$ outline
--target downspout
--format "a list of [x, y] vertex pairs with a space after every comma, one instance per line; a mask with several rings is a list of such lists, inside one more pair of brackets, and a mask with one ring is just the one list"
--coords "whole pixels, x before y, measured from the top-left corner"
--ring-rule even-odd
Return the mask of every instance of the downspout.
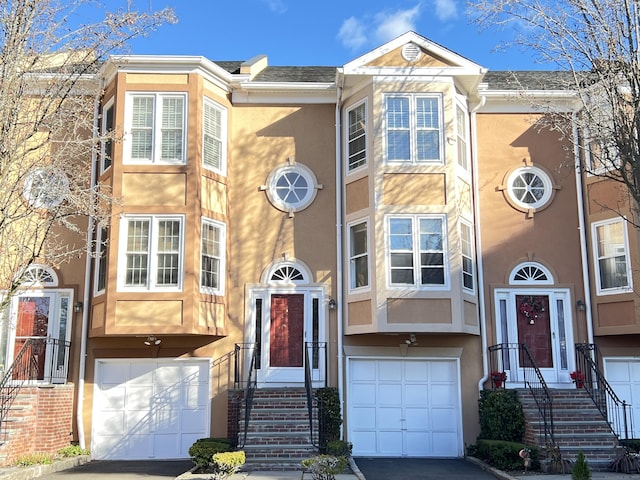
[[479, 103], [471, 109], [472, 159], [472, 171], [474, 198], [474, 220], [475, 236], [476, 260], [478, 274], [477, 278], [478, 298], [479, 304], [482, 353], [483, 375], [478, 383], [478, 391], [481, 392], [484, 384], [489, 378], [486, 318], [483, 263], [482, 250], [482, 241], [480, 233], [480, 224], [479, 187], [477, 157], [477, 126], [476, 119], [477, 111], [485, 105], [486, 101], [486, 96], [481, 96]]
[[[83, 416], [84, 404], [84, 396], [86, 365], [86, 357], [88, 324], [91, 280], [92, 247], [91, 247], [94, 230], [95, 222], [93, 215], [90, 215], [88, 220], [87, 235], [84, 288], [82, 318], [82, 323], [79, 366], [77, 407], [77, 422], [79, 446], [84, 449], [86, 448], [86, 443]], [[94, 100], [93, 143], [91, 158], [91, 176], [90, 185], [92, 190], [96, 184], [98, 164], [97, 145], [99, 126], [99, 109], [104, 81], [103, 77], [100, 77], [97, 91]], [[91, 194], [91, 205], [95, 200], [95, 196], [93, 192]]]
[[336, 311], [337, 325], [337, 334], [338, 386], [338, 393], [342, 415], [344, 418], [343, 369], [343, 298], [343, 263], [342, 206], [342, 193], [343, 187], [342, 183], [341, 150], [341, 110], [344, 76], [341, 71], [341, 69], [337, 69], [336, 78], [336, 98], [335, 121], [335, 179], [336, 201], [336, 243], [337, 247], [336, 258], [337, 263], [336, 270], [336, 281], [337, 307]]
[[590, 280], [588, 260], [587, 235], [585, 227], [584, 195], [582, 177], [582, 167], [580, 158], [579, 139], [579, 134], [577, 126], [576, 113], [572, 113], [573, 128], [572, 126], [574, 148], [577, 202], [579, 226], [581, 255], [583, 283], [586, 307], [585, 312], [585, 318], [588, 338], [587, 340], [589, 344], [593, 344], [593, 329], [592, 320]]

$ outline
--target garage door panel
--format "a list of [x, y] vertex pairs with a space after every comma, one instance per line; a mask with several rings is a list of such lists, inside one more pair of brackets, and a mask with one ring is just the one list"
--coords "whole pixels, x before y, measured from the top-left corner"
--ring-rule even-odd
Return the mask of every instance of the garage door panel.
[[459, 405], [458, 360], [416, 359], [364, 359], [349, 359], [348, 378], [349, 386], [347, 402], [348, 408], [348, 436], [354, 447], [353, 455], [380, 456], [421, 456], [456, 457], [462, 454]]
[[388, 381], [392, 382], [399, 383], [398, 378], [398, 372], [402, 370], [402, 361], [386, 361], [384, 362], [379, 362], [377, 366], [378, 366], [378, 374], [377, 381]]
[[381, 429], [397, 429], [401, 428], [402, 424], [402, 408], [391, 408], [383, 407], [378, 410], [378, 427]]
[[377, 399], [379, 405], [398, 405], [402, 400], [402, 393], [400, 385], [391, 385], [385, 384], [383, 385], [379, 385], [378, 390], [378, 394]]
[[434, 382], [450, 382], [452, 378], [458, 378], [457, 367], [455, 363], [446, 361], [435, 361], [430, 365], [431, 381]]
[[373, 384], [363, 384], [358, 384], [358, 388], [354, 390], [352, 401], [358, 405], [375, 405], [376, 401], [376, 386]]
[[380, 455], [385, 456], [399, 456], [403, 454], [403, 436], [402, 432], [394, 431], [386, 431], [378, 433], [378, 450]]
[[[96, 368], [96, 385], [94, 397], [94, 411], [92, 451], [96, 459], [118, 459], [125, 460], [159, 458], [189, 458], [188, 449], [198, 439], [208, 436], [209, 422], [209, 361], [180, 361], [154, 360], [148, 361], [98, 360]], [[112, 381], [117, 379], [120, 383], [104, 384], [105, 377]]]
[[[632, 405], [633, 425], [633, 432], [630, 432], [630, 437], [635, 438], [640, 437], [640, 360], [633, 358], [605, 358], [604, 361], [606, 377], [617, 396], [628, 404]], [[622, 408], [618, 413], [619, 418], [623, 418]]]
[[405, 404], [410, 405], [418, 405], [423, 406], [429, 403], [429, 391], [428, 387], [424, 384], [409, 384], [404, 387], [405, 397]]

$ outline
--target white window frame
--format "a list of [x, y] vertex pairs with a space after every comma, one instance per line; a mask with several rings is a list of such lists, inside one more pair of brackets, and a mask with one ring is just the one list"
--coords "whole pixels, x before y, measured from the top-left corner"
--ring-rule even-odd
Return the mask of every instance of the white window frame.
[[[465, 176], [469, 176], [471, 169], [471, 158], [469, 140], [470, 137], [469, 132], [469, 118], [468, 111], [461, 102], [457, 101], [455, 104], [455, 116], [456, 138], [457, 149], [456, 152], [458, 170]], [[459, 123], [459, 114], [461, 114], [464, 121], [462, 127]], [[461, 152], [464, 152], [464, 164], [461, 164]], [[461, 145], [464, 145], [464, 149], [461, 150]]]
[[[461, 258], [462, 289], [470, 293], [475, 293], [476, 278], [475, 253], [475, 234], [473, 224], [465, 219], [460, 219], [460, 236]], [[469, 261], [471, 266], [471, 272], [465, 272], [464, 262], [466, 258]], [[465, 275], [470, 277], [472, 285], [470, 288], [466, 286], [464, 281]], [[469, 236], [465, 239], [464, 229], [468, 229]], [[468, 243], [468, 247], [469, 251], [465, 253], [465, 242]]]
[[[107, 272], [108, 262], [108, 245], [109, 227], [102, 225], [98, 225], [96, 229], [94, 269], [94, 294], [97, 295], [104, 294], [108, 280]], [[98, 288], [101, 269], [104, 268], [104, 278], [105, 283], [102, 288]], [[102, 237], [105, 232], [107, 236], [106, 242], [102, 241]], [[104, 263], [100, 262], [104, 259]]]
[[[187, 144], [186, 139], [188, 134], [187, 130], [188, 122], [188, 97], [187, 93], [181, 92], [128, 92], [125, 99], [125, 122], [124, 147], [124, 163], [129, 164], [185, 164], [187, 157]], [[162, 99], [171, 97], [181, 97], [183, 101], [182, 120], [183, 118], [181, 146], [182, 158], [170, 159], [161, 159], [162, 143]], [[133, 159], [131, 154], [132, 142], [133, 102], [135, 98], [141, 97], [149, 97], [153, 98], [153, 117], [151, 129], [152, 135], [151, 158], [139, 158]]]
[[[113, 97], [107, 102], [106, 102], [102, 108], [101, 129], [100, 133], [104, 137], [108, 135], [113, 135], [113, 131], [115, 128], [115, 97]], [[113, 163], [113, 154], [115, 143], [113, 138], [110, 137], [101, 139], [100, 154], [100, 172], [103, 173], [109, 169]], [[112, 123], [110, 130], [107, 122], [107, 112], [111, 109]], [[107, 163], [107, 154], [106, 149], [107, 145], [110, 145], [111, 151], [108, 157], [108, 166]]]
[[[222, 175], [226, 175], [227, 163], [227, 109], [205, 96], [203, 103], [202, 136], [202, 164], [203, 168], [219, 173]], [[206, 150], [205, 145], [205, 140], [208, 136], [213, 137], [215, 141], [220, 142], [220, 155], [218, 167], [213, 166], [205, 161], [205, 154]], [[219, 137], [216, 137], [215, 132], [207, 132], [205, 128], [207, 123], [205, 120], [207, 108], [212, 108], [220, 114], [220, 128]]]
[[[368, 219], [359, 219], [348, 224], [348, 231], [349, 237], [348, 244], [349, 274], [349, 291], [354, 293], [369, 290], [370, 286], [370, 234], [369, 223]], [[354, 228], [362, 226], [364, 224], [366, 244], [364, 253], [354, 253], [353, 234]], [[357, 261], [365, 257], [366, 263], [366, 284], [359, 286], [357, 285], [356, 268]]]
[[[346, 171], [348, 175], [367, 167], [368, 163], [368, 127], [368, 107], [366, 99], [365, 99], [351, 106], [346, 110], [344, 119], [345, 131], [344, 139], [345, 143], [344, 149], [345, 155], [345, 163]], [[350, 139], [351, 128], [350, 113], [360, 108], [364, 108], [364, 125], [362, 134], [353, 139]], [[364, 159], [360, 160], [357, 165], [352, 167], [350, 157], [350, 152], [349, 148], [351, 141], [364, 137]]]
[[[633, 281], [628, 236], [627, 221], [622, 218], [614, 218], [592, 223], [591, 227], [592, 231], [592, 239], [594, 270], [597, 295], [607, 295], [625, 293], [633, 291]], [[624, 262], [627, 280], [627, 285], [619, 287], [602, 288], [601, 281], [601, 277], [600, 260], [621, 256], [619, 251], [612, 255], [604, 255], [600, 256], [598, 252], [599, 241], [598, 228], [612, 225], [620, 222], [622, 226], [623, 245], [619, 245], [624, 249]]]
[[[226, 224], [203, 216], [201, 220], [200, 257], [199, 278], [200, 292], [207, 294], [220, 295], [224, 295], [225, 287], [226, 257]], [[212, 287], [204, 285], [202, 276], [203, 270], [203, 247], [205, 226], [209, 226], [218, 230], [219, 234], [219, 256], [207, 255], [209, 257], [218, 259], [218, 287]]]
[[[529, 165], [513, 169], [508, 176], [506, 183], [507, 192], [511, 201], [517, 208], [525, 211], [532, 210], [541, 209], [549, 205], [553, 197], [554, 187], [553, 182], [548, 173], [544, 170], [536, 166]], [[543, 194], [538, 200], [531, 191], [532, 187], [531, 184], [524, 181], [524, 176], [532, 175], [538, 178], [542, 182]], [[522, 181], [524, 185], [518, 185], [517, 188], [524, 191], [524, 196], [536, 198], [535, 202], [528, 203], [522, 200], [522, 191], [514, 192], [514, 184], [516, 180]]]
[[[184, 254], [185, 232], [185, 215], [150, 215], [128, 214], [122, 216], [120, 224], [118, 278], [118, 286], [120, 291], [130, 291], [145, 292], [149, 291], [162, 292], [175, 292], [182, 291], [184, 278]], [[180, 225], [180, 244], [178, 248], [178, 278], [177, 285], [170, 285], [166, 286], [157, 284], [158, 262], [157, 263], [158, 251], [157, 241], [158, 237], [158, 223], [163, 220], [178, 221]], [[129, 221], [141, 220], [149, 222], [149, 235], [147, 247], [147, 278], [146, 285], [126, 285], [127, 263], [127, 242]]]
[[[432, 290], [449, 290], [450, 286], [450, 281], [448, 251], [448, 237], [447, 216], [443, 214], [415, 214], [411, 215], [387, 215], [385, 221], [386, 232], [385, 233], [387, 270], [387, 284], [389, 288]], [[443, 271], [443, 283], [439, 284], [425, 284], [421, 283], [421, 267], [420, 256], [421, 252], [420, 247], [420, 238], [419, 225], [421, 219], [437, 219], [441, 220], [442, 232], [442, 251], [437, 253], [442, 253], [443, 259], [442, 265]], [[392, 253], [400, 253], [400, 251], [392, 252], [390, 239], [391, 229], [391, 221], [395, 219], [407, 219], [411, 221], [411, 226], [412, 244], [411, 249], [403, 253], [412, 253], [413, 283], [392, 283], [392, 266], [391, 261]]]
[[[427, 165], [444, 165], [445, 161], [444, 156], [444, 129], [443, 106], [443, 99], [441, 94], [427, 93], [413, 94], [399, 93], [384, 94], [383, 106], [384, 110], [384, 158], [387, 163], [398, 164]], [[438, 159], [418, 160], [417, 155], [418, 144], [417, 137], [418, 130], [417, 121], [417, 110], [416, 106], [417, 100], [423, 98], [436, 99], [438, 110]], [[407, 128], [409, 135], [409, 159], [389, 159], [388, 149], [389, 145], [389, 133], [392, 129], [389, 125], [387, 104], [388, 100], [393, 98], [403, 98], [408, 99], [409, 107], [409, 124]], [[424, 130], [435, 130], [430, 128]]]

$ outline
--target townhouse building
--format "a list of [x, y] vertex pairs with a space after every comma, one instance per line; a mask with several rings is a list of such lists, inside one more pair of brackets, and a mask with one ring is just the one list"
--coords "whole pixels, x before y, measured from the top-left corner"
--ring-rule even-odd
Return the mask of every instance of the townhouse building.
[[63, 368], [73, 396], [70, 440], [86, 445], [97, 459], [185, 458], [195, 439], [238, 435], [229, 392], [253, 383], [258, 390], [332, 386], [340, 391], [344, 439], [353, 444], [353, 455], [461, 457], [478, 436], [478, 390], [492, 387], [492, 371], [505, 372], [509, 389], [528, 385], [523, 344], [549, 389], [575, 389], [571, 373], [583, 368], [579, 352], [598, 350], [598, 368], [620, 397], [633, 407], [633, 417], [640, 426], [640, 327], [634, 283], [639, 259], [636, 230], [617, 213], [630, 203], [609, 181], [582, 173], [581, 164], [590, 160], [543, 125], [544, 113], [535, 102], [551, 102], [563, 112], [579, 112], [579, 100], [550, 72], [493, 72], [413, 32], [409, 32], [339, 67], [272, 67], [264, 55], [241, 61], [217, 61], [191, 56], [127, 56], [111, 58], [97, 75], [104, 88], [95, 125], [114, 136], [103, 142], [94, 160], [95, 181], [111, 189], [115, 200], [109, 223], [93, 225], [96, 255], [69, 265], [33, 267], [33, 279], [13, 301], [1, 334], [8, 366], [20, 347], [20, 322], [47, 327], [38, 335], [70, 342], [66, 355], [47, 350], [40, 383], [62, 389], [45, 368]]

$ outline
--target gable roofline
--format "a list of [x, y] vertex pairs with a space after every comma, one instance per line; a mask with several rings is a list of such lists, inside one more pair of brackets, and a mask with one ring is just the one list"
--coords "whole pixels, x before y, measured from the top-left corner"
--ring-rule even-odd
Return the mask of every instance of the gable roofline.
[[[345, 75], [356, 73], [367, 73], [368, 69], [380, 70], [382, 67], [366, 67], [370, 62], [410, 42], [416, 44], [426, 51], [451, 63], [456, 67], [449, 67], [451, 71], [460, 74], [476, 74], [481, 75], [485, 73], [487, 69], [452, 51], [436, 43], [429, 40], [413, 31], [409, 31], [344, 65], [343, 70]], [[423, 70], [428, 71], [432, 69], [423, 67], [417, 70]], [[416, 73], [416, 69], [412, 68], [412, 74]], [[441, 70], [443, 67], [435, 67]]]

